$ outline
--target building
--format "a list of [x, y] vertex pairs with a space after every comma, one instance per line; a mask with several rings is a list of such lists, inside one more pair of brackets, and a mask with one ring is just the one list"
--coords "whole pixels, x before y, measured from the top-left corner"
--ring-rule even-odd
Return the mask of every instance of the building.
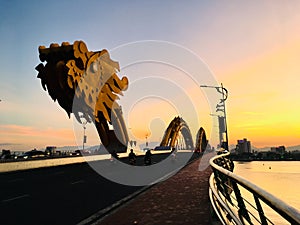
[[284, 154], [285, 152], [285, 146], [281, 146], [277, 147], [271, 147], [271, 152], [277, 153], [280, 154]]
[[251, 142], [249, 141], [245, 138], [242, 140], [238, 140], [237, 143], [236, 148], [236, 152], [239, 154], [247, 153], [251, 153]]

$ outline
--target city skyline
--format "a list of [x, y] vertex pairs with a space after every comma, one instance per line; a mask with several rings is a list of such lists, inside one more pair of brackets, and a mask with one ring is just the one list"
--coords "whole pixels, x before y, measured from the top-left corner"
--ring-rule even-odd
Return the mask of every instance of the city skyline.
[[[53, 145], [61, 146], [81, 144], [82, 127], [74, 122], [48, 95], [41, 87], [35, 67], [39, 63], [38, 54], [38, 46], [67, 41], [72, 43], [76, 40], [86, 41], [89, 49], [94, 51], [105, 49], [112, 51], [122, 45], [145, 40], [159, 40], [177, 44], [190, 50], [209, 67], [218, 83], [222, 83], [230, 93], [226, 104], [229, 138], [229, 144], [235, 144], [236, 140], [246, 137], [256, 147], [287, 145], [288, 146], [299, 145], [300, 135], [299, 101], [300, 91], [299, 86], [300, 62], [300, 32], [298, 28], [300, 24], [300, 2], [264, 1], [241, 2], [237, 1], [224, 2], [214, 1], [191, 1], [187, 4], [179, 1], [165, 1], [137, 2], [133, 1], [105, 2], [91, 1], [87, 4], [80, 1], [54, 1], [50, 3], [31, 1], [22, 2], [14, 1], [1, 1], [1, 22], [0, 31], [3, 45], [0, 55], [1, 76], [0, 91], [0, 149], [25, 150]], [[126, 97], [139, 92], [130, 93], [130, 88], [119, 101], [124, 105], [124, 113], [132, 113], [125, 118], [130, 134], [143, 143], [147, 134], [148, 141], [159, 141], [163, 134], [164, 129], [177, 113], [176, 109], [167, 104], [159, 107], [162, 112], [143, 113], [143, 108], [156, 109], [161, 102], [151, 99], [145, 105], [137, 103], [136, 108], [126, 107]], [[193, 106], [200, 114], [199, 122], [192, 119], [183, 117], [192, 128], [194, 124], [203, 126], [210, 135], [219, 135], [210, 133], [212, 116], [205, 96], [196, 94], [200, 89], [195, 91], [187, 84], [182, 84], [190, 99], [197, 99]], [[146, 67], [124, 68], [118, 75], [129, 77], [129, 87], [135, 87], [136, 83], [131, 83], [141, 72], [151, 77]], [[159, 67], [151, 73], [163, 73], [172, 80], [173, 69]], [[90, 145], [96, 144], [97, 140], [94, 128], [91, 126], [87, 129]], [[119, 62], [121, 66], [123, 62], [112, 54], [111, 58]], [[199, 127], [194, 127], [193, 132], [194, 138]], [[130, 117], [136, 118], [135, 123]], [[183, 115], [190, 115], [184, 111]], [[183, 97], [180, 101], [186, 101]]]

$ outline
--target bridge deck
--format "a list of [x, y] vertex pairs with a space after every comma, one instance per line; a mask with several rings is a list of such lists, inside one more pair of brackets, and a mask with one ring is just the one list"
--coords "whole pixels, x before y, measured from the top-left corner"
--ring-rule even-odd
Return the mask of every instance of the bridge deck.
[[104, 225], [115, 225], [113, 224], [124, 225], [137, 224], [150, 225], [173, 224], [171, 225], [182, 224], [192, 224], [206, 225], [211, 223], [210, 218], [208, 188], [208, 180], [212, 170], [208, 168], [204, 171], [198, 171], [199, 159], [198, 159], [180, 171], [175, 175], [167, 180], [160, 183], [154, 186], [143, 193], [114, 212], [95, 224]]

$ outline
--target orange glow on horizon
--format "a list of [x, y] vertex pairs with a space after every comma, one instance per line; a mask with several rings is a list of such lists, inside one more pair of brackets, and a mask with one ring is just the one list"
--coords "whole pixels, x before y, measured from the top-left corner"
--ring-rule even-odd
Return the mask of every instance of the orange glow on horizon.
[[[5, 143], [11, 143], [12, 146], [16, 145], [16, 149], [20, 148], [20, 150], [28, 150], [23, 147], [24, 145], [28, 148], [45, 148], [45, 146], [52, 145], [58, 146], [63, 145], [61, 146], [70, 145], [77, 145], [74, 141], [74, 134], [72, 130], [64, 129], [59, 129], [47, 128], [46, 130], [33, 127], [26, 126], [12, 125], [1, 125], [1, 136]], [[6, 148], [3, 145], [2, 148]]]
[[231, 94], [228, 100], [228, 117], [231, 144], [235, 144], [235, 140], [246, 137], [257, 147], [261, 147], [273, 145], [299, 145], [300, 133], [300, 102], [299, 104], [300, 89], [298, 83], [300, 71], [299, 65], [300, 53], [300, 41], [297, 41], [273, 51], [263, 57], [254, 59], [251, 63], [249, 61], [242, 66], [238, 66], [236, 70], [231, 72], [223, 77], [228, 77], [225, 82]]

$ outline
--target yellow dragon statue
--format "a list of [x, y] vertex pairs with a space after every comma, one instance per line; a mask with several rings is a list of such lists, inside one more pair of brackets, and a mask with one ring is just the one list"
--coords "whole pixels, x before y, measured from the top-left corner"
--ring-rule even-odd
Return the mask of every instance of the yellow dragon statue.
[[61, 45], [57, 44], [51, 44], [48, 49], [44, 46], [39, 46], [39, 56], [41, 63], [36, 68], [43, 87], [49, 94], [54, 101], [58, 101], [59, 105], [66, 111], [69, 117], [72, 112], [75, 116], [77, 121], [81, 123], [81, 118], [94, 123], [102, 143], [109, 152], [126, 152], [127, 148], [127, 144], [129, 140], [121, 108], [115, 101], [119, 99], [118, 95], [122, 95], [122, 91], [125, 91], [128, 87], [128, 80], [126, 76], [119, 79], [116, 73], [120, 70], [118, 62], [111, 60], [107, 50], [97, 51], [98, 52], [89, 51], [86, 45], [83, 41], [75, 41], [72, 45], [65, 41]]

